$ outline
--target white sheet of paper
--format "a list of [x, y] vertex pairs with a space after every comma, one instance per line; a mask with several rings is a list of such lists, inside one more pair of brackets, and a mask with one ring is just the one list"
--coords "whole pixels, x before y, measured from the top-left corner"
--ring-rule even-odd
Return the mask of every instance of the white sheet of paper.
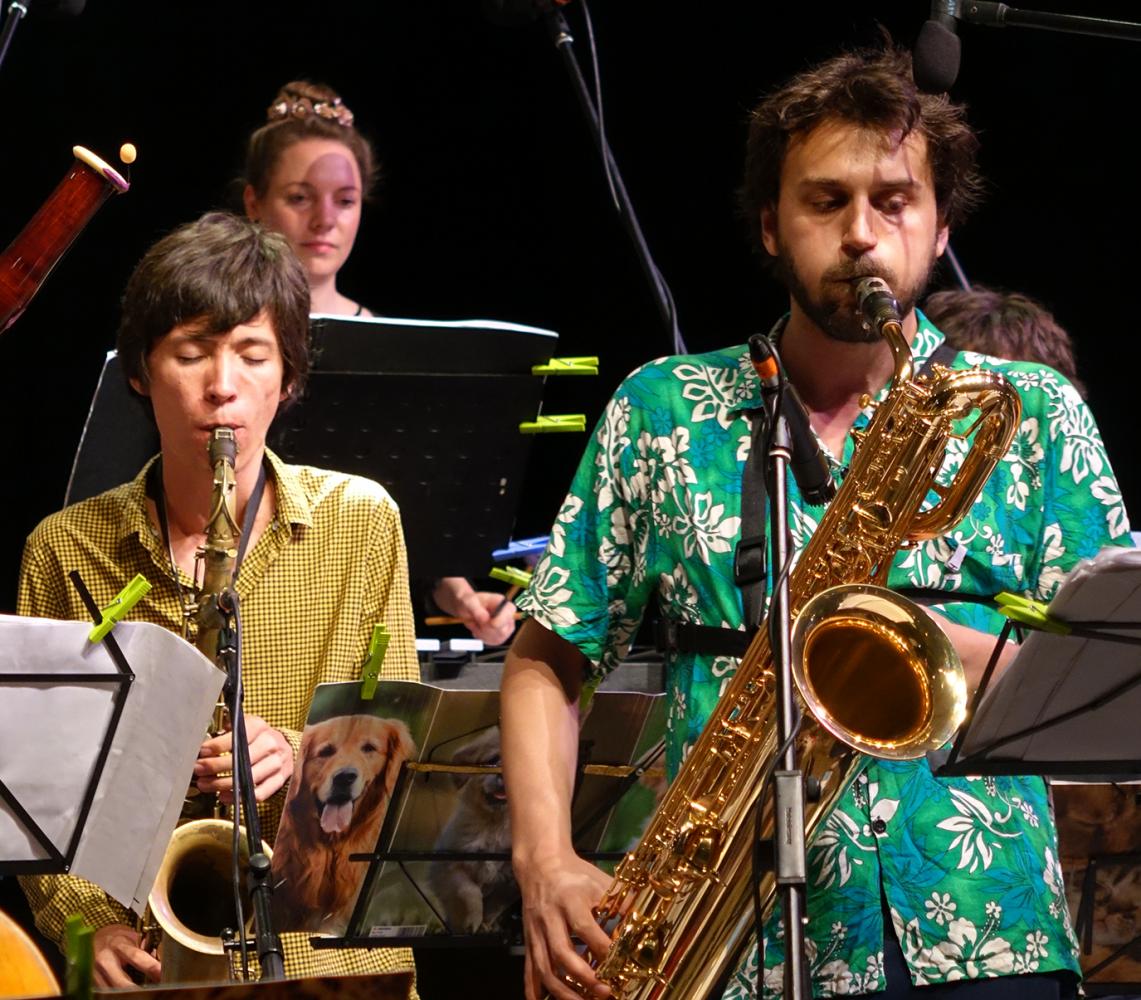
[[[1035, 632], [1024, 643], [1001, 681], [989, 690], [970, 727], [963, 749], [964, 757], [977, 753], [995, 740], [1081, 707], [1133, 677], [1141, 677], [1141, 646]], [[995, 756], [1033, 761], [1081, 761], [1141, 760], [1141, 686], [1095, 710], [1077, 715], [1071, 720], [995, 749]], [[1085, 560], [1073, 569], [1049, 606], [1050, 614], [1061, 621], [1141, 623], [1141, 549], [1104, 549], [1094, 560]], [[1122, 630], [1122, 634], [1141, 637], [1141, 630]]]
[[[163, 628], [148, 623], [124, 622], [115, 627], [115, 636], [135, 676], [78, 845], [71, 873], [92, 880], [125, 905], [139, 910], [145, 902], [179, 814], [198, 751], [224, 680], [222, 673], [193, 646]], [[111, 717], [116, 686], [98, 681], [117, 672], [105, 646], [87, 642], [90, 624], [0, 615], [0, 674], [86, 674], [92, 679], [84, 683], [35, 684], [5, 683], [0, 701], [0, 778], [62, 853], [67, 852], [87, 784]], [[17, 860], [46, 857], [7, 804], [0, 802], [0, 859]]]

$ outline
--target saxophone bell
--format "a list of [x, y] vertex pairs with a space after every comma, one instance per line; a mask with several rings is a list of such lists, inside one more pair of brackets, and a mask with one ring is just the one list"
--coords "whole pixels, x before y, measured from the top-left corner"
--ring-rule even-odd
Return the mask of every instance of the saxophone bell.
[[795, 620], [792, 633], [792, 671], [797, 688], [816, 720], [836, 738], [862, 753], [885, 759], [915, 759], [943, 746], [961, 724], [966, 712], [967, 692], [960, 657], [942, 628], [919, 606], [881, 586], [850, 584], [828, 588], [809, 600]]

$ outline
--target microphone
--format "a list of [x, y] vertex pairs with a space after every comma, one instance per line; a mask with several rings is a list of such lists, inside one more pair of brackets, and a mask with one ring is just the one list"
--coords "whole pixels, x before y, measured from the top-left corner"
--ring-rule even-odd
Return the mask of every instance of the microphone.
[[927, 93], [938, 94], [947, 92], [955, 81], [959, 72], [961, 52], [961, 42], [957, 32], [958, 0], [932, 0], [929, 18], [922, 26], [913, 48], [913, 77], [920, 90]]
[[824, 505], [834, 497], [836, 490], [827, 461], [811, 428], [807, 413], [794, 387], [782, 374], [772, 345], [764, 334], [755, 334], [749, 338], [750, 358], [761, 382], [764, 395], [768, 398], [779, 392], [781, 400], [781, 414], [785, 419], [791, 443], [791, 457], [789, 466], [804, 500], [811, 505]]
[[856, 288], [857, 307], [862, 315], [862, 322], [864, 327], [882, 336], [882, 329], [887, 323], [892, 322], [902, 325], [899, 305], [887, 283], [883, 279], [876, 277], [866, 277], [859, 281]]

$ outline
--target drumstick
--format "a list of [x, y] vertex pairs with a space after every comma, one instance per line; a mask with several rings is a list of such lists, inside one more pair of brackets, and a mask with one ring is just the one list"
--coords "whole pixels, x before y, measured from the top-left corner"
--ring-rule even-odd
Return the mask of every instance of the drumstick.
[[[462, 624], [462, 619], [452, 616], [429, 616], [424, 619], [425, 626], [436, 626]], [[501, 602], [490, 615], [490, 619], [495, 619], [504, 610], [506, 606], [519, 592], [521, 588], [516, 584], [509, 588]], [[513, 616], [516, 621], [522, 620], [523, 615], [520, 611]]]

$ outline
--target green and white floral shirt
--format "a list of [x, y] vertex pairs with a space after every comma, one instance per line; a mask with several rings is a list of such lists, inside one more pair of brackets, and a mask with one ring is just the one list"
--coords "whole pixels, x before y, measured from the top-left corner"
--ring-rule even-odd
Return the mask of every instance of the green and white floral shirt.
[[[1056, 836], [1044, 784], [1038, 778], [935, 779], [925, 761], [890, 762], [872, 761], [818, 829], [809, 846], [808, 953], [818, 997], [883, 990], [881, 889], [917, 985], [971, 978], [1078, 968], [1056, 851]], [[718, 626], [742, 628], [741, 596], [732, 578], [733, 551], [740, 533], [741, 476], [751, 439], [746, 412], [760, 405], [760, 387], [744, 346], [706, 354], [661, 359], [641, 367], [623, 382], [603, 414], [551, 533], [550, 543], [519, 606], [541, 624], [578, 646], [601, 674], [621, 661], [655, 590], [665, 618]], [[1126, 513], [1093, 416], [1068, 381], [1050, 368], [962, 353], [952, 367], [979, 366], [1004, 373], [1023, 399], [1021, 425], [1013, 443], [965, 519], [951, 533], [897, 555], [889, 583], [983, 596], [1006, 590], [1048, 600], [1072, 565], [1109, 544], [1130, 545]], [[674, 775], [737, 663], [731, 658], [676, 653], [668, 662], [667, 768]], [[777, 913], [766, 930], [765, 995], [780, 995], [783, 954]], [[824, 508], [807, 506], [790, 480], [790, 522], [798, 551], [816, 528]], [[1002, 622], [985, 604], [949, 603], [944, 613], [961, 623], [996, 634]], [[752, 948], [725, 996], [751, 997], [757, 970], [757, 950]], [[913, 350], [918, 367], [944, 339], [922, 315]], [[967, 449], [953, 446], [940, 477], [950, 479]], [[832, 462], [836, 478], [851, 459], [852, 439]], [[864, 412], [854, 426], [865, 427], [871, 412]]]

